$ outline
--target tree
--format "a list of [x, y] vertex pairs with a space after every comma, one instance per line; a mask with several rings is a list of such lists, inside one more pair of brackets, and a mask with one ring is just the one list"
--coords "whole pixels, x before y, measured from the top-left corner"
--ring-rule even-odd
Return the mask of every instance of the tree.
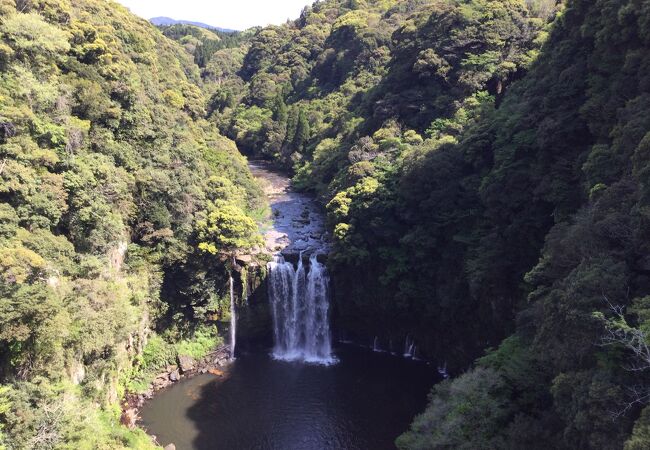
[[249, 217], [237, 206], [225, 200], [218, 200], [209, 203], [206, 209], [201, 214], [202, 218], [197, 221], [196, 228], [198, 233], [199, 249], [210, 254], [224, 254], [233, 255], [238, 249], [250, 249], [257, 245], [261, 244], [261, 238], [255, 221]]
[[302, 153], [306, 145], [310, 138], [310, 128], [309, 121], [304, 109], [300, 108], [298, 115], [295, 136], [293, 140], [293, 146], [295, 151]]

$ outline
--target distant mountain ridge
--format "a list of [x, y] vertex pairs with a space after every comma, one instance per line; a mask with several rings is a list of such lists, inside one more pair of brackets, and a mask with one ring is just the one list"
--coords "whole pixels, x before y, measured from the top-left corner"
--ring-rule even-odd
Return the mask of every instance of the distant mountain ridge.
[[190, 21], [184, 20], [178, 20], [167, 17], [155, 17], [148, 20], [153, 24], [157, 26], [168, 26], [180, 24], [185, 25], [191, 25], [211, 30], [215, 30], [228, 33], [236, 32], [237, 30], [230, 29], [218, 27], [199, 22]]

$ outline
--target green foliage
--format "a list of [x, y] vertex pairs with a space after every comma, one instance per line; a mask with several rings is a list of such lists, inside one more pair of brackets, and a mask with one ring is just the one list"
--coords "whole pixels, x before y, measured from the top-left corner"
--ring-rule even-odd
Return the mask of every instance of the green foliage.
[[650, 440], [650, 432], [648, 418], [650, 412], [646, 406], [643, 411], [640, 417], [635, 424], [633, 432], [630, 438], [625, 443], [625, 450], [641, 450], [647, 447], [648, 443]]
[[[214, 260], [208, 266], [196, 248], [197, 224], [204, 216], [204, 206], [227, 202], [252, 242], [258, 233], [250, 214], [263, 208], [262, 194], [233, 142], [220, 135], [204, 117], [206, 100], [200, 86], [200, 74], [185, 50], [116, 3], [97, 0], [36, 0], [15, 2], [0, 0], [0, 381], [0, 445], [10, 449], [53, 448], [88, 449], [155, 448], [143, 430], [130, 431], [120, 425], [119, 399], [126, 389], [145, 386], [153, 372], [174, 359], [179, 349], [154, 337], [144, 346], [149, 329], [174, 330], [181, 349], [198, 356], [219, 341], [215, 334], [197, 330], [208, 318], [209, 297], [225, 287], [226, 264]], [[243, 239], [231, 233], [228, 243], [231, 252]], [[166, 288], [173, 284], [185, 286], [183, 293]], [[210, 310], [212, 321], [220, 311]]]
[[153, 335], [148, 340], [146, 345], [143, 350], [141, 358], [141, 367], [146, 370], [153, 369], [158, 369], [174, 362], [177, 353], [174, 350], [174, 346], [166, 342], [163, 338], [158, 335]]
[[402, 435], [397, 441], [397, 446], [401, 449], [485, 449], [504, 448], [504, 442], [495, 434], [499, 429], [500, 422], [507, 413], [505, 400], [495, 401], [494, 395], [504, 388], [504, 383], [497, 372], [487, 369], [478, 369], [460, 376], [452, 382], [446, 381], [437, 385], [432, 393], [432, 402], [423, 415], [416, 417], [412, 425], [412, 432]]
[[[339, 326], [369, 337], [384, 333], [396, 341], [411, 335], [424, 355], [447, 360], [453, 374], [492, 347], [467, 373], [435, 387], [427, 409], [398, 441], [400, 448], [647, 449], [647, 411], [627, 392], [649, 390], [645, 371], [626, 371], [638, 356], [627, 345], [598, 345], [608, 333], [646, 333], [650, 329], [648, 221], [650, 217], [649, 10], [640, 0], [568, 0], [566, 7], [553, 0], [321, 1], [305, 9], [299, 20], [230, 37], [187, 26], [163, 29], [180, 47], [115, 5], [96, 0], [20, 2], [0, 1], [0, 280], [0, 350], [3, 379], [0, 404], [5, 446], [22, 448], [73, 444], [80, 448], [138, 447], [143, 435], [118, 428], [111, 408], [118, 391], [102, 381], [122, 379], [122, 388], [141, 389], [153, 372], [180, 351], [200, 356], [218, 342], [213, 332], [187, 327], [185, 321], [206, 322], [223, 313], [227, 274], [222, 255], [260, 244], [252, 213], [263, 209], [259, 190], [233, 144], [211, 128], [216, 126], [249, 154], [275, 160], [295, 172], [295, 186], [315, 192], [326, 206], [334, 246], [330, 261]], [[140, 353], [147, 314], [171, 334], [152, 338]], [[91, 412], [81, 421], [71, 406]], [[120, 243], [131, 240], [125, 262]], [[67, 386], [66, 378], [82, 382], [80, 387]]]
[[209, 30], [191, 25], [175, 24], [177, 25], [164, 26], [159, 27], [164, 35], [183, 44], [186, 51], [194, 57], [194, 61], [199, 67], [204, 68], [208, 66], [212, 63], [215, 54], [221, 50], [237, 47], [247, 40], [248, 36], [248, 32], [224, 32], [217, 30]]
[[77, 388], [64, 384], [52, 384], [44, 379], [39, 379], [32, 383], [23, 382], [10, 387], [2, 387], [2, 403], [11, 405], [11, 410], [4, 415], [3, 421], [6, 425], [9, 437], [6, 443], [9, 448], [28, 448], [93, 449], [128, 449], [151, 450], [158, 448], [141, 429], [131, 430], [120, 425], [120, 407], [99, 410], [82, 396]]
[[66, 53], [70, 48], [68, 32], [46, 22], [40, 14], [34, 12], [25, 14], [13, 14], [3, 20], [1, 31], [5, 39], [13, 49], [17, 56], [26, 62], [32, 59], [38, 64], [48, 62], [45, 58], [57, 58]]
[[[479, 118], [459, 135], [454, 146], [416, 159], [406, 179], [422, 183], [426, 176], [449, 174], [460, 181], [460, 189], [448, 190], [442, 198], [425, 185], [412, 184], [416, 206], [435, 205], [444, 210], [427, 219], [417, 218], [417, 243], [446, 255], [456, 248], [452, 261], [462, 262], [467, 274], [467, 291], [479, 308], [488, 302], [497, 321], [510, 314], [517, 314], [515, 336], [503, 342], [497, 351], [477, 361], [478, 371], [487, 365], [507, 382], [505, 392], [487, 392], [493, 407], [506, 404], [509, 413], [493, 425], [500, 448], [621, 448], [626, 441], [629, 448], [647, 448], [645, 414], [640, 415], [647, 384], [645, 371], [626, 369], [643, 367], [646, 363], [624, 340], [633, 337], [638, 345], [645, 346], [648, 283], [644, 267], [647, 248], [647, 198], [642, 195], [645, 182], [631, 163], [636, 155], [645, 154], [644, 139], [650, 126], [647, 115], [639, 106], [647, 96], [646, 75], [621, 69], [644, 63], [637, 56], [646, 53], [647, 40], [641, 40], [648, 11], [637, 2], [617, 1], [571, 1], [551, 32], [545, 48], [529, 74], [506, 94], [497, 112]], [[425, 442], [433, 448], [444, 448], [438, 433], [446, 431], [440, 405], [455, 406], [455, 399], [436, 392], [427, 411], [435, 420], [417, 422], [401, 442]], [[469, 196], [471, 214], [460, 214], [460, 208], [444, 209], [445, 201], [469, 188], [476, 193]], [[463, 436], [463, 427], [477, 427], [473, 417], [465, 417], [452, 437]], [[458, 154], [455, 172], [444, 164], [443, 154]], [[445, 236], [454, 235], [454, 246], [445, 244]], [[431, 226], [444, 226], [433, 234]], [[519, 270], [524, 267], [531, 268], [526, 275]], [[427, 287], [443, 290], [439, 283]], [[453, 382], [463, 386], [463, 376]], [[532, 441], [521, 441], [522, 436], [533, 437]], [[628, 394], [641, 391], [641, 397]]]
[[216, 327], [212, 327], [211, 329], [202, 328], [195, 331], [192, 336], [191, 340], [182, 340], [175, 345], [176, 351], [179, 355], [186, 355], [196, 359], [204, 358], [210, 351], [215, 349], [223, 342], [216, 332]]
[[256, 245], [261, 243], [257, 224], [240, 209], [235, 205], [224, 200], [218, 200], [209, 204], [197, 223], [197, 227], [199, 243], [199, 249], [210, 254], [225, 253], [231, 253], [237, 249], [249, 249]]
[[149, 390], [151, 382], [156, 376], [168, 366], [176, 363], [179, 355], [189, 356], [196, 359], [201, 359], [224, 342], [218, 334], [216, 326], [209, 326], [202, 326], [189, 333], [185, 333], [184, 338], [170, 330], [163, 336], [156, 334], [151, 335], [143, 349], [142, 354], [138, 356], [132, 368], [121, 375], [121, 382], [125, 390], [132, 393], [143, 393]]
[[648, 8], [639, 0], [549, 0], [386, 2], [326, 0], [312, 5], [296, 22], [258, 30], [240, 50], [246, 55], [225, 71], [221, 97], [238, 106], [220, 106], [212, 116], [221, 130], [255, 155], [274, 159], [295, 172], [295, 186], [315, 192], [327, 207], [329, 227], [335, 241], [331, 259], [339, 326], [369, 338], [384, 332], [396, 341], [410, 335], [427, 355], [448, 360], [451, 371], [458, 371], [490, 347], [498, 349], [477, 361], [475, 369], [434, 391], [430, 407], [399, 442], [403, 448], [621, 448], [627, 438], [629, 448], [645, 448], [645, 418], [639, 405], [626, 397], [631, 387], [647, 389], [647, 374], [625, 371], [634, 355], [623, 346], [597, 346], [603, 335], [616, 329], [607, 319], [609, 303], [626, 308], [625, 330], [647, 330], [649, 189], [647, 181], [650, 164], [648, 100]]

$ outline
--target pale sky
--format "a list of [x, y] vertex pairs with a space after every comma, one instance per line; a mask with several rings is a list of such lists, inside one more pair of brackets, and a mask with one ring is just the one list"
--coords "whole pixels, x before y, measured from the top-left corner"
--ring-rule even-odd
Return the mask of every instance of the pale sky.
[[282, 24], [288, 19], [297, 19], [305, 5], [312, 4], [314, 0], [116, 0], [120, 3], [130, 8], [132, 12], [144, 18], [149, 19], [153, 17], [164, 16], [179, 20], [187, 20], [201, 22], [218, 27], [242, 30], [255, 26], [265, 26], [271, 24]]

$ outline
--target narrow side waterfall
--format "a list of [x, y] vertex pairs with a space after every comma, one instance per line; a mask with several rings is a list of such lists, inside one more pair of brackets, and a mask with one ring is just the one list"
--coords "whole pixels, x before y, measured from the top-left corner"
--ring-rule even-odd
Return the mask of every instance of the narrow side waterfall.
[[230, 308], [231, 322], [230, 327], [231, 341], [230, 339], [231, 347], [231, 358], [235, 358], [236, 338], [236, 309], [235, 305], [234, 284], [234, 280], [231, 275], [229, 279], [230, 287]]
[[414, 356], [415, 348], [415, 344], [414, 339], [410, 338], [411, 337], [407, 335], [405, 343], [404, 353], [403, 357], [410, 358]]
[[331, 353], [331, 339], [329, 325], [329, 279], [325, 266], [319, 262], [315, 254], [310, 257], [308, 272], [305, 268], [301, 256], [296, 269], [291, 262], [286, 262], [282, 256], [277, 256], [268, 265], [268, 292], [273, 314], [275, 344], [273, 354], [274, 358], [290, 361], [300, 361], [324, 364], [330, 364], [336, 362]]

